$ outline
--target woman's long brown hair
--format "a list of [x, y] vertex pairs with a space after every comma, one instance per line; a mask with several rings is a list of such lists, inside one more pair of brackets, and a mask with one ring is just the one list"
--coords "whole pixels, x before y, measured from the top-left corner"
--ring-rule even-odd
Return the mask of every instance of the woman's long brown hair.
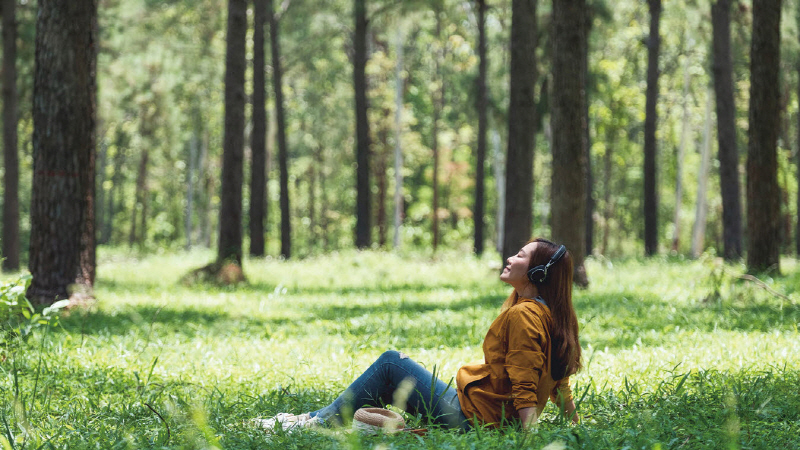
[[[547, 277], [544, 282], [536, 284], [539, 294], [546, 302], [553, 318], [553, 327], [551, 331], [551, 375], [554, 380], [560, 380], [579, 371], [582, 367], [578, 323], [572, 300], [573, 268], [573, 260], [568, 250], [562, 258], [548, 269]], [[531, 257], [528, 269], [532, 268], [538, 265], [545, 265], [559, 248], [555, 243], [542, 239], [534, 239], [528, 242], [538, 242]], [[504, 303], [502, 311], [516, 304], [519, 295], [514, 291]]]

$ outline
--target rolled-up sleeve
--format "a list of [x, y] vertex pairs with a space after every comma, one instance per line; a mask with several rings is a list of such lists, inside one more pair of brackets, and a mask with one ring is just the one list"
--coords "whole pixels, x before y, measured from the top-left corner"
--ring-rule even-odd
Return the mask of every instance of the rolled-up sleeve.
[[537, 406], [537, 388], [545, 363], [546, 338], [543, 325], [538, 315], [526, 308], [515, 308], [509, 313], [508, 332], [508, 348], [505, 360], [505, 367], [511, 383], [513, 403], [516, 410], [524, 408]]

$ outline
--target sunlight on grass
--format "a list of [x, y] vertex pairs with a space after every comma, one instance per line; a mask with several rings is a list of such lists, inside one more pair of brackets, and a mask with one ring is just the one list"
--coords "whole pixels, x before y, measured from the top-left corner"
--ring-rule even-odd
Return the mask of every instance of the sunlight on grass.
[[[267, 441], [262, 433], [242, 425], [248, 419], [281, 411], [302, 412], [324, 406], [386, 349], [400, 349], [447, 379], [462, 365], [482, 358], [482, 339], [509, 290], [497, 280], [497, 258], [448, 253], [433, 258], [376, 252], [348, 252], [297, 261], [266, 259], [245, 261], [248, 284], [237, 287], [187, 286], [180, 283], [182, 276], [214, 258], [208, 251], [140, 257], [120, 251], [102, 251], [96, 289], [98, 304], [88, 311], [73, 311], [62, 319], [63, 327], [4, 351], [0, 388], [5, 406], [0, 410], [12, 427], [2, 436], [42, 443], [51, 438], [55, 448], [88, 448], [101, 441], [109, 448], [164, 446], [171, 448], [283, 448], [282, 437]], [[538, 449], [558, 440], [568, 448], [674, 447], [713, 448], [727, 438], [742, 448], [768, 448], [757, 443], [791, 445], [800, 431], [800, 396], [787, 380], [800, 374], [800, 351], [797, 261], [783, 262], [785, 276], [763, 281], [783, 299], [752, 282], [736, 278], [744, 269], [706, 258], [696, 261], [639, 260], [587, 262], [591, 288], [574, 291], [586, 369], [571, 379], [587, 420], [578, 428], [561, 427], [555, 407], [548, 407], [537, 435], [490, 433], [481, 438], [488, 449], [534, 444]], [[398, 448], [468, 448], [472, 438], [436, 430], [423, 442], [396, 436], [387, 441]], [[372, 448], [369, 438], [343, 438], [337, 434], [302, 435], [291, 441], [300, 448]], [[12, 408], [17, 388], [36, 431], [20, 434], [19, 414]]]

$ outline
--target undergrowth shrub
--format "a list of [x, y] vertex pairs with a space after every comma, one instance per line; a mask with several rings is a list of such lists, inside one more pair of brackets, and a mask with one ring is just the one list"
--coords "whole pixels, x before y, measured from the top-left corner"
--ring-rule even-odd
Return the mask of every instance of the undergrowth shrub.
[[56, 326], [58, 322], [58, 312], [69, 304], [69, 300], [63, 300], [56, 302], [52, 305], [44, 308], [41, 312], [37, 312], [25, 296], [26, 291], [30, 284], [32, 275], [24, 275], [15, 280], [0, 283], [0, 346], [7, 348], [20, 341], [26, 341], [35, 329], [46, 326]]

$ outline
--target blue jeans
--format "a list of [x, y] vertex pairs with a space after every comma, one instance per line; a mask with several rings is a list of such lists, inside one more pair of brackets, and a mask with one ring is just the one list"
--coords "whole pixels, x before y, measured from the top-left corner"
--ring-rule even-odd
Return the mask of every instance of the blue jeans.
[[455, 388], [438, 379], [430, 372], [404, 354], [396, 351], [386, 351], [330, 405], [311, 413], [312, 418], [318, 416], [326, 423], [340, 423], [344, 420], [351, 420], [355, 411], [360, 408], [370, 406], [383, 406], [390, 403], [401, 408], [405, 397], [405, 410], [414, 415], [418, 414], [446, 427], [467, 431], [471, 428], [461, 409]]

